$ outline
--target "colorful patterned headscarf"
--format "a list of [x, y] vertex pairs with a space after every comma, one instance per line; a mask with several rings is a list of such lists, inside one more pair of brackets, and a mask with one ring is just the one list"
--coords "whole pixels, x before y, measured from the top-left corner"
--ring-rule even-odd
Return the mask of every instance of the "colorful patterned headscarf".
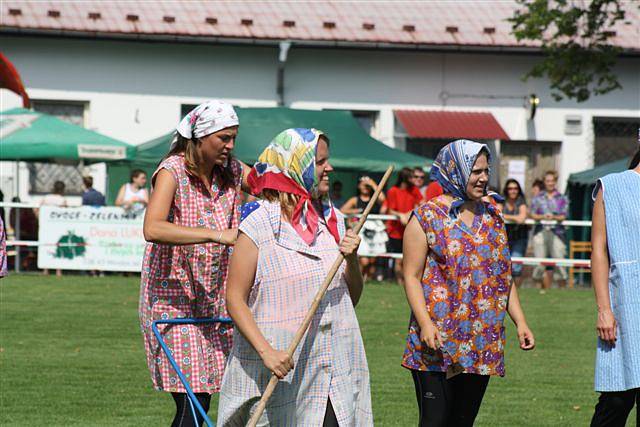
[[[256, 195], [260, 194], [265, 188], [293, 194], [299, 196], [299, 200], [294, 210], [291, 220], [292, 226], [308, 245], [312, 244], [317, 233], [319, 215], [313, 204], [313, 200], [318, 199], [318, 180], [316, 176], [316, 150], [319, 139], [323, 132], [315, 129], [296, 128], [286, 130], [277, 135], [261, 154], [258, 161], [253, 167], [248, 177], [248, 181], [252, 191]], [[340, 239], [337, 224], [337, 216], [334, 208], [329, 198], [325, 196], [322, 201], [322, 210], [329, 230], [338, 243]]]
[[[226, 128], [239, 125], [239, 120], [232, 105], [218, 100], [211, 100], [199, 105], [190, 112], [181, 120], [176, 129], [176, 132], [185, 138], [189, 139], [202, 137]], [[170, 149], [173, 149], [177, 142], [177, 138], [173, 139]]]
[[[479, 154], [484, 150], [487, 154], [488, 160], [490, 160], [490, 152], [487, 145], [468, 140], [460, 139], [448, 144], [440, 150], [431, 168], [430, 177], [431, 181], [437, 181], [442, 187], [445, 193], [451, 194], [454, 199], [451, 205], [450, 216], [456, 218], [463, 203], [469, 200], [466, 190], [470, 175], [474, 164]], [[485, 195], [489, 195], [497, 201], [502, 202], [503, 198], [495, 192], [488, 192], [485, 188]]]

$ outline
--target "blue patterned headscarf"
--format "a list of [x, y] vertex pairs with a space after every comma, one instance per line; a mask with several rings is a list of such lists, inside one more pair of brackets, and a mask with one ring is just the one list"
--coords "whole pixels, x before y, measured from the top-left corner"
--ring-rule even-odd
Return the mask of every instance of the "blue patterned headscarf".
[[[454, 199], [451, 205], [450, 216], [456, 218], [463, 203], [469, 200], [466, 190], [469, 178], [474, 164], [479, 154], [484, 151], [487, 155], [488, 160], [490, 160], [490, 152], [487, 145], [468, 140], [460, 139], [448, 144], [440, 150], [431, 168], [430, 179], [439, 183], [443, 189], [445, 193], [452, 195]], [[488, 192], [485, 188], [485, 195], [489, 195], [497, 201], [502, 202], [503, 198], [494, 192]]]

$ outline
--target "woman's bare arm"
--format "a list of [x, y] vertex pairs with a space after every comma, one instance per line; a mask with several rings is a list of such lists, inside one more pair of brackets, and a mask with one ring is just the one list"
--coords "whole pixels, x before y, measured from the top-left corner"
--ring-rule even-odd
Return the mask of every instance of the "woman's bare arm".
[[509, 315], [516, 326], [518, 337], [520, 344], [520, 348], [524, 350], [532, 350], [535, 346], [535, 339], [526, 321], [525, 315], [520, 303], [517, 287], [512, 283], [510, 287], [507, 310]]
[[442, 344], [442, 340], [428, 312], [423, 290], [422, 285], [422, 277], [424, 273], [425, 262], [428, 251], [428, 246], [425, 233], [417, 218], [414, 215], [409, 221], [405, 230], [403, 240], [403, 267], [404, 287], [407, 299], [416, 320], [420, 328], [420, 334], [421, 340], [427, 344], [431, 349], [436, 350], [440, 348]]
[[238, 160], [242, 168], [242, 183], [241, 187], [244, 192], [251, 194], [251, 191], [250, 186], [247, 179], [249, 174], [251, 170], [251, 168], [243, 162]]
[[124, 199], [125, 189], [125, 184], [120, 187], [118, 194], [116, 198], [115, 203], [116, 206], [120, 206], [127, 207], [128, 205], [129, 204], [125, 205]]
[[598, 315], [597, 320], [597, 329], [599, 337], [603, 340], [613, 344], [616, 340], [616, 320], [612, 311], [609, 290], [609, 272], [610, 264], [608, 253], [605, 216], [605, 209], [602, 190], [597, 193], [593, 211], [591, 240], [592, 244], [591, 261], [592, 278], [596, 301]]
[[528, 214], [528, 210], [526, 205], [522, 204], [521, 206], [520, 204], [519, 210], [517, 215], [513, 215], [503, 214], [504, 219], [507, 220], [515, 222], [520, 224], [524, 223], [527, 218]]
[[347, 215], [352, 214], [356, 214], [361, 213], [361, 210], [357, 208], [357, 199], [356, 197], [352, 197], [346, 201], [340, 208], [339, 210], [343, 213]]
[[227, 309], [236, 327], [262, 359], [266, 367], [281, 379], [293, 368], [293, 362], [286, 352], [273, 349], [260, 330], [247, 303], [251, 289], [254, 283], [258, 260], [259, 250], [251, 239], [243, 233], [240, 233], [230, 263], [226, 294]]
[[176, 183], [171, 173], [163, 169], [157, 175], [154, 188], [145, 215], [143, 229], [145, 239], [149, 242], [182, 245], [215, 242], [233, 246], [237, 235], [237, 229], [217, 230], [206, 228], [187, 227], [174, 224], [168, 221], [170, 209], [177, 187]]

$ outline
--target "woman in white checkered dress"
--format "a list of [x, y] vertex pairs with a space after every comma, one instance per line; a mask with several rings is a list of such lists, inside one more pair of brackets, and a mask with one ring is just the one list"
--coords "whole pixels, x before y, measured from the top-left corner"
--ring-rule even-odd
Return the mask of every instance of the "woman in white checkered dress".
[[[328, 192], [329, 186], [327, 175], [332, 169], [328, 161], [328, 148], [323, 136], [318, 131], [306, 144], [314, 155], [308, 165], [291, 165], [297, 160], [286, 157], [287, 153], [297, 152], [304, 155], [305, 145], [301, 141], [286, 142], [288, 150], [275, 166], [283, 176], [275, 178], [257, 164], [248, 177], [253, 190], [268, 199], [245, 207], [238, 238], [230, 266], [227, 296], [227, 308], [236, 326], [233, 345], [221, 386], [218, 420], [219, 426], [245, 426], [272, 375], [277, 375], [280, 380], [258, 425], [291, 426], [369, 426], [373, 424], [367, 361], [354, 308], [362, 292], [362, 280], [357, 259], [357, 249], [360, 239], [352, 231], [345, 232], [344, 217], [330, 206], [323, 208], [313, 198], [305, 208], [319, 213], [315, 218], [306, 216], [305, 231], [316, 230], [311, 236], [302, 232], [295, 222], [295, 204], [304, 200], [304, 196], [294, 197], [273, 182], [283, 177], [286, 183], [290, 175], [313, 168], [306, 176], [316, 176], [309, 181], [310, 193], [320, 197]], [[289, 358], [286, 351], [339, 251], [348, 258], [338, 272], [293, 357]], [[262, 154], [260, 160], [271, 167], [276, 156]], [[266, 176], [269, 184], [262, 186], [259, 181]]]

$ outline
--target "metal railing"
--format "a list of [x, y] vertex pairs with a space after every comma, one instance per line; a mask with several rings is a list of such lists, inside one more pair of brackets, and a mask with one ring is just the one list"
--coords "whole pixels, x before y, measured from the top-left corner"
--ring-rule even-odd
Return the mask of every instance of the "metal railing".
[[[560, 266], [589, 267], [591, 263], [587, 260], [579, 260], [552, 258], [513, 257], [511, 262], [526, 265]], [[20, 247], [62, 246], [73, 246], [86, 245], [86, 243], [45, 244], [38, 241], [14, 239], [7, 239], [6, 246], [16, 248], [15, 253], [14, 270], [19, 273], [21, 260]], [[550, 220], [540, 220], [526, 219], [523, 224], [530, 225], [559, 225], [571, 227], [591, 227], [592, 222], [587, 220], [566, 220], [562, 221]], [[38, 209], [41, 205], [29, 203], [1, 202], [0, 208], [23, 209]], [[396, 215], [376, 214], [370, 214], [367, 220], [397, 220], [400, 218]], [[402, 258], [402, 254], [396, 253], [384, 253], [380, 254], [360, 254], [360, 256], [367, 257], [372, 257], [391, 258], [398, 259]], [[14, 236], [20, 236], [21, 232], [20, 216], [19, 211], [15, 218]], [[347, 219], [352, 218], [360, 218], [360, 214], [347, 215]], [[515, 222], [509, 221], [504, 221], [508, 224], [516, 224]]]

